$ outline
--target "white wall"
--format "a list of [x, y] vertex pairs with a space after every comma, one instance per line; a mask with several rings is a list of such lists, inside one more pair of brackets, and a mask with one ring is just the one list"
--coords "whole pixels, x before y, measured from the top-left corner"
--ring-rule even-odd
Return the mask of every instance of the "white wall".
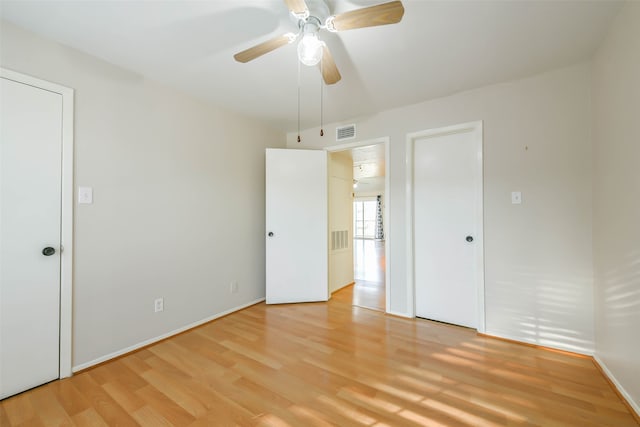
[[353, 200], [352, 196], [353, 184], [353, 164], [349, 152], [329, 153], [329, 232], [347, 230], [347, 248], [331, 250], [331, 239], [329, 249], [329, 287], [331, 293], [343, 287], [354, 282], [353, 247], [352, 243], [353, 231]]
[[640, 116], [640, 3], [627, 3], [614, 22], [609, 34], [594, 58], [593, 87], [594, 199], [594, 262], [596, 277], [595, 286], [596, 356], [613, 377], [640, 414], [640, 187], [640, 130], [638, 123]]
[[377, 195], [382, 195], [384, 200], [384, 189], [378, 190], [374, 190], [360, 191], [356, 188], [354, 191], [355, 198], [370, 198], [375, 199]]
[[[287, 136], [289, 147], [318, 148], [337, 144], [331, 137], [337, 124], [356, 123], [358, 138], [364, 140], [390, 136], [390, 154], [386, 164], [391, 186], [387, 196], [390, 220], [385, 226], [387, 235], [391, 236], [390, 259], [390, 312], [413, 316], [411, 289], [406, 281], [405, 220], [405, 149], [407, 133], [461, 123], [484, 120], [484, 164], [486, 333], [553, 347], [588, 353], [593, 351], [592, 208], [590, 122], [590, 65], [585, 63], [520, 80], [486, 87], [446, 97], [325, 126], [325, 138], [319, 137], [317, 128], [302, 132], [302, 144], [297, 144], [294, 133]], [[522, 191], [523, 205], [510, 205], [510, 193], [514, 190]]]
[[[74, 325], [74, 366], [83, 366], [105, 356], [200, 320], [264, 297], [264, 148], [284, 146], [285, 135], [256, 122], [212, 107], [200, 101], [77, 51], [48, 41], [8, 23], [2, 22], [0, 63], [3, 67], [74, 88], [76, 99], [75, 124], [75, 185], [94, 187], [94, 205], [75, 206]], [[153, 299], [165, 298], [165, 312], [153, 313]], [[230, 294], [230, 281], [239, 282], [239, 293]]]

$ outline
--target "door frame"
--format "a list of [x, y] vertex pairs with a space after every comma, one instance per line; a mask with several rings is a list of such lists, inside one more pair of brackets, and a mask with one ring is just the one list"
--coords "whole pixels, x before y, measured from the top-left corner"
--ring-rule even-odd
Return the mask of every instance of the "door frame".
[[62, 157], [61, 180], [61, 242], [60, 255], [61, 259], [60, 282], [60, 310], [59, 377], [64, 378], [72, 375], [72, 292], [73, 266], [73, 201], [74, 185], [73, 181], [74, 129], [74, 90], [70, 88], [14, 71], [0, 67], [0, 77], [62, 95]]
[[485, 299], [484, 266], [483, 187], [483, 121], [471, 122], [421, 131], [407, 134], [406, 143], [406, 221], [407, 281], [409, 285], [407, 289], [407, 305], [411, 311], [411, 317], [415, 317], [416, 312], [414, 262], [414, 195], [413, 180], [414, 158], [414, 148], [416, 140], [427, 137], [434, 137], [462, 133], [471, 133], [477, 150], [478, 174], [475, 178], [477, 184], [476, 193], [478, 197], [479, 208], [479, 216], [475, 218], [477, 232], [476, 239], [479, 250], [477, 267], [475, 273], [476, 278], [477, 316], [477, 330], [480, 334], [485, 332]]
[[385, 185], [384, 208], [384, 213], [385, 223], [384, 227], [385, 235], [385, 313], [395, 314], [390, 310], [390, 291], [391, 287], [390, 274], [391, 269], [390, 256], [391, 237], [390, 228], [389, 203], [390, 197], [389, 165], [390, 137], [381, 137], [368, 140], [360, 141], [338, 145], [329, 146], [324, 148], [326, 151], [331, 153], [349, 150], [355, 148], [381, 144], [385, 144]]

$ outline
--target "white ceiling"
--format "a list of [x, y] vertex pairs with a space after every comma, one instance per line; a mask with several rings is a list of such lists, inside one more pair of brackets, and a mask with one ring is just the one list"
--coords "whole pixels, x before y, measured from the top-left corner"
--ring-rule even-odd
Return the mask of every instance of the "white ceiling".
[[[324, 121], [340, 121], [485, 85], [519, 78], [567, 65], [589, 58], [597, 47], [621, 3], [614, 1], [433, 1], [404, 0], [405, 14], [400, 24], [354, 30], [334, 34], [322, 31], [321, 37], [329, 46], [342, 75], [340, 82], [324, 90]], [[234, 62], [233, 54], [260, 42], [296, 29], [282, 0], [144, 1], [27, 1], [1, 0], [0, 17], [20, 26], [161, 82], [174, 86], [219, 106], [270, 122], [273, 127], [286, 131], [295, 131], [297, 124], [297, 66], [295, 45], [289, 45], [246, 64]], [[317, 68], [301, 66], [302, 128], [318, 126], [320, 118], [320, 76]], [[330, 10], [337, 13], [384, 2], [360, 0], [327, 0]]]
[[379, 144], [354, 148], [350, 150], [351, 157], [353, 162], [354, 174], [354, 179], [359, 180], [366, 178], [377, 177], [383, 177], [385, 174], [385, 144]]
[[356, 180], [359, 186], [353, 191], [357, 193], [368, 192], [383, 192], [385, 185], [385, 171], [386, 167], [385, 154], [385, 144], [380, 143], [373, 145], [353, 148], [347, 151], [353, 163], [353, 176], [355, 182]]

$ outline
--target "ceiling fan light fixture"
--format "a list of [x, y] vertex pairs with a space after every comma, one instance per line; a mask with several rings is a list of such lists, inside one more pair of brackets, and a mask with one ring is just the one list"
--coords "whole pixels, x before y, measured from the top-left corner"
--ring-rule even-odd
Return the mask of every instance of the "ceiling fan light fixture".
[[298, 45], [297, 52], [298, 50], [298, 58], [304, 65], [311, 66], [317, 65], [322, 59], [324, 43], [320, 41], [315, 33], [307, 32], [304, 35]]
[[333, 32], [400, 23], [405, 11], [401, 0], [394, 0], [384, 3], [352, 10], [334, 15], [330, 14], [329, 3], [333, 5], [334, 1], [326, 0], [283, 0], [287, 7], [291, 19], [298, 28], [298, 34], [288, 33], [257, 44], [234, 55], [235, 60], [242, 63], [246, 63], [293, 42], [300, 39], [297, 48], [299, 62], [308, 66], [321, 64], [320, 69], [322, 80], [326, 85], [333, 85], [341, 80], [341, 76], [328, 46], [317, 38], [318, 33], [322, 30]]

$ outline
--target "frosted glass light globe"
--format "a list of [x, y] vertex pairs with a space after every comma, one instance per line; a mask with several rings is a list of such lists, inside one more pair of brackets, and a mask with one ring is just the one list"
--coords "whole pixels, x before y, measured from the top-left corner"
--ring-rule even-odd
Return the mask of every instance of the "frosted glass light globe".
[[317, 64], [321, 61], [323, 52], [323, 42], [320, 41], [314, 33], [305, 33], [297, 48], [299, 60], [305, 65], [309, 66], [313, 66]]

